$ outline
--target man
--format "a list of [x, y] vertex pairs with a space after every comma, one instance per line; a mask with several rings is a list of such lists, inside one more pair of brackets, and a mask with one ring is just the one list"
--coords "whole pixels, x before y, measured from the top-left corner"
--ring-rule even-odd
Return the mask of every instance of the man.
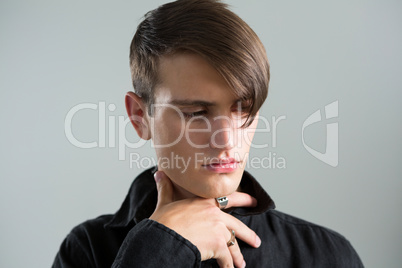
[[269, 78], [269, 65], [263, 45], [251, 28], [223, 4], [213, 0], [180, 0], [162, 6], [146, 15], [144, 20], [138, 27], [130, 48], [130, 61], [134, 90], [126, 95], [126, 108], [134, 128], [141, 138], [153, 141], [158, 160], [175, 159], [180, 161], [159, 161], [159, 166], [145, 171], [136, 178], [120, 210], [114, 215], [104, 215], [75, 227], [62, 244], [53, 266], [61, 267], [246, 267], [296, 267], [362, 267], [362, 263], [350, 243], [337, 233], [274, 210], [274, 203], [253, 177], [244, 170], [259, 115], [259, 109], [267, 97]]

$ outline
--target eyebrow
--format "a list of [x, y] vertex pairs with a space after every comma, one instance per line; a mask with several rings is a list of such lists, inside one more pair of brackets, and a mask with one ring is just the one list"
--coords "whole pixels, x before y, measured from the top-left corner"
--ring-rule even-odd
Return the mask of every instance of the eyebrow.
[[211, 106], [215, 106], [217, 105], [216, 102], [212, 102], [201, 100], [183, 99], [174, 99], [170, 101], [169, 104], [180, 106], [204, 106], [208, 107]]
[[[169, 104], [180, 106], [206, 106], [204, 107], [216, 106], [217, 104], [216, 102], [212, 102], [201, 100], [183, 99], [174, 99], [170, 101], [169, 100]], [[241, 101], [240, 99], [237, 99], [234, 103]]]

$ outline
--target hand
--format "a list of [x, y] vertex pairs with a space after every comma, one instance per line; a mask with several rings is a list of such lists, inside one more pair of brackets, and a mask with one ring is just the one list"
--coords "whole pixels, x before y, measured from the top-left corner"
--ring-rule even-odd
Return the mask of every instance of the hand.
[[[233, 229], [237, 237], [255, 248], [259, 247], [261, 241], [254, 231], [253, 231], [240, 221], [234, 217], [220, 210], [217, 205], [215, 199], [193, 198], [177, 201], [173, 201], [173, 186], [170, 180], [162, 170], [155, 173], [155, 181], [157, 182], [158, 200], [156, 208], [150, 219], [158, 222], [173, 230], [194, 244], [200, 252], [202, 260], [216, 258], [220, 267], [245, 267], [244, 259], [237, 242], [236, 244], [228, 248], [227, 243], [231, 237], [229, 229]], [[236, 192], [229, 196], [229, 202], [227, 207], [250, 207], [256, 205], [256, 200], [248, 194]]]

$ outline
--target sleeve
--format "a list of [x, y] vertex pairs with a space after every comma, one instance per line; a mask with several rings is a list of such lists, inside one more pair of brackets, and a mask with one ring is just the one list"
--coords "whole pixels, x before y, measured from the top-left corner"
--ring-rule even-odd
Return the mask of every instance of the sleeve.
[[365, 268], [358, 254], [349, 241], [345, 237], [338, 233], [323, 227], [322, 239], [318, 245], [321, 249], [317, 249], [317, 256], [319, 256], [322, 261], [317, 267], [333, 267], [342, 268], [346, 267], [351, 268]]
[[340, 253], [337, 259], [338, 259], [339, 265], [338, 267], [342, 267], [359, 268], [364, 268], [364, 266], [359, 256], [356, 251], [348, 240], [345, 239], [346, 245], [343, 249], [341, 255]]
[[136, 267], [141, 268], [173, 267], [177, 268], [184, 267], [201, 267], [201, 256], [196, 246], [174, 231], [159, 223], [153, 220], [145, 219], [135, 226], [127, 235], [122, 245], [112, 266], [114, 268]]
[[[171, 229], [155, 221], [148, 219], [144, 219], [129, 231], [119, 249], [116, 257], [112, 257], [113, 262], [112, 267], [115, 268], [136, 267], [141, 268], [157, 268], [164, 267], [168, 268], [193, 267], [201, 267], [201, 256], [196, 246]], [[95, 240], [89, 240], [88, 235], [80, 235], [86, 232], [80, 225], [79, 228], [74, 228], [62, 243], [54, 261], [52, 268], [110, 267], [110, 261], [108, 265], [98, 253], [94, 253], [93, 248]], [[108, 243], [107, 239], [103, 241], [98, 239], [95, 242]], [[109, 254], [105, 252], [102, 254]]]

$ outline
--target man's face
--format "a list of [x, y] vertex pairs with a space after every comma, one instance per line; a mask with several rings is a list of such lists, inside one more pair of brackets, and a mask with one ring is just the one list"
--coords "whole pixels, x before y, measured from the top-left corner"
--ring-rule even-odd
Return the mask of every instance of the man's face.
[[237, 99], [224, 79], [207, 61], [197, 55], [186, 53], [182, 53], [161, 58], [159, 68], [160, 84], [155, 88], [154, 99], [154, 116], [147, 118], [158, 161], [158, 169], [164, 171], [174, 184], [177, 198], [196, 196], [207, 198], [215, 198], [228, 195], [237, 190], [245, 167], [251, 143], [257, 123], [257, 117], [249, 127], [245, 128], [240, 127], [245, 121], [244, 106], [248, 104]]

